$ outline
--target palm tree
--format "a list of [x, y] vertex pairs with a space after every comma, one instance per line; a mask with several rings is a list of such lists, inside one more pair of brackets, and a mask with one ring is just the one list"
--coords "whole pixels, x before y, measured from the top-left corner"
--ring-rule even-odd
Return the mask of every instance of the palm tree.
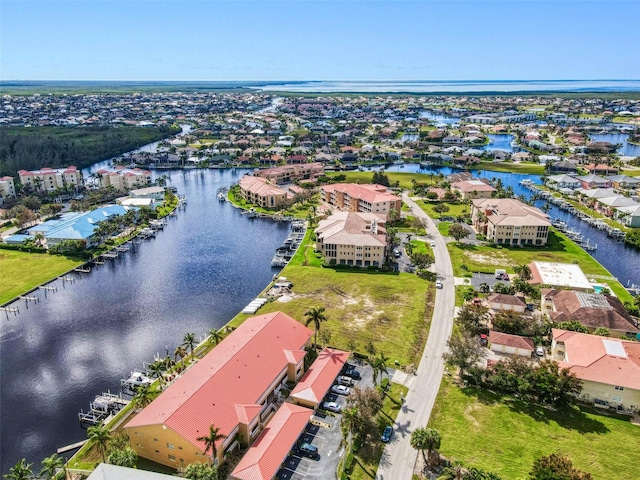
[[381, 351], [378, 356], [371, 361], [371, 365], [373, 369], [373, 377], [374, 385], [378, 384], [377, 380], [379, 375], [381, 377], [383, 372], [388, 373], [386, 362], [390, 359], [385, 356], [384, 352]]
[[484, 282], [479, 285], [479, 289], [481, 293], [486, 294], [490, 292], [490, 286], [486, 283]]
[[523, 265], [518, 265], [513, 267], [514, 272], [523, 280], [527, 280], [531, 278], [531, 268], [526, 264], [521, 264]]
[[196, 338], [194, 333], [186, 333], [183, 338], [183, 341], [182, 346], [189, 349], [191, 356], [193, 357], [194, 346], [196, 342]]
[[105, 460], [106, 449], [108, 441], [111, 437], [111, 433], [108, 427], [101, 422], [97, 425], [88, 428], [87, 433], [88, 439], [96, 443], [101, 454], [103, 463]]
[[[439, 449], [441, 444], [441, 438], [439, 433], [437, 430], [430, 428], [425, 428], [421, 427], [412, 432], [410, 439], [410, 443], [413, 448], [422, 452], [424, 461], [431, 464], [433, 453]], [[425, 456], [425, 449], [428, 453], [429, 462], [427, 460], [427, 456]]]
[[152, 388], [148, 385], [144, 385], [137, 388], [133, 400], [137, 407], [143, 408], [147, 406], [154, 400], [157, 395]]
[[324, 315], [325, 307], [313, 307], [304, 313], [306, 320], [305, 325], [308, 326], [312, 321], [314, 324], [314, 345], [318, 346], [317, 345], [317, 333], [320, 328], [321, 322], [328, 320]]
[[43, 459], [41, 463], [42, 467], [39, 474], [40, 478], [48, 480], [59, 480], [64, 478], [64, 473], [62, 470], [64, 466], [65, 462], [61, 456], [57, 454], [53, 454]]
[[187, 355], [187, 350], [181, 345], [179, 345], [174, 352], [174, 358], [177, 362], [178, 360], [176, 359], [180, 358], [181, 363], [183, 364], [184, 357], [188, 356]]
[[212, 328], [209, 332], [210, 341], [214, 343], [216, 346], [224, 337], [224, 336], [221, 329]]
[[156, 361], [148, 366], [148, 370], [150, 374], [152, 374], [154, 378], [162, 379], [166, 366], [165, 367], [165, 362], [160, 360], [156, 360]]
[[212, 423], [210, 427], [209, 435], [207, 436], [198, 437], [197, 440], [205, 443], [205, 448], [204, 452], [205, 456], [210, 449], [212, 452], [211, 458], [213, 459], [217, 458], [218, 451], [216, 446], [216, 442], [225, 438], [226, 438], [226, 435], [219, 433], [219, 427], [215, 427]]
[[13, 467], [10, 468], [9, 474], [4, 475], [4, 478], [8, 480], [28, 480], [33, 477], [33, 473], [31, 469], [31, 464], [26, 464], [24, 457]]

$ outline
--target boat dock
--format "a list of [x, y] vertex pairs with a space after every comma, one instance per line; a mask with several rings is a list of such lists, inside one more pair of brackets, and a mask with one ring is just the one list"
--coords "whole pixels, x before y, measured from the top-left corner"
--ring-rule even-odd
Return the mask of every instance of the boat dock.
[[96, 396], [94, 400], [89, 405], [89, 411], [85, 413], [82, 409], [78, 414], [78, 416], [81, 426], [96, 425], [101, 422], [106, 422], [109, 417], [113, 416], [130, 402], [122, 397], [121, 395], [116, 395], [108, 392]]
[[274, 268], [280, 268], [286, 266], [297, 250], [304, 238], [306, 231], [306, 225], [304, 221], [298, 220], [291, 221], [291, 232], [284, 242], [282, 246], [278, 247], [274, 256], [271, 262], [271, 266]]
[[60, 454], [65, 453], [69, 451], [77, 449], [85, 445], [88, 441], [88, 439], [83, 440], [57, 449], [57, 453]]

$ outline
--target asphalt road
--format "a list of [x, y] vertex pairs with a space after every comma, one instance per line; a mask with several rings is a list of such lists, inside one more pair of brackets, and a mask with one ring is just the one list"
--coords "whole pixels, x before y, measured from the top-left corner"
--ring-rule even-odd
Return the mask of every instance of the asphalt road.
[[385, 448], [377, 471], [376, 480], [411, 480], [418, 453], [410, 444], [410, 435], [413, 430], [427, 425], [439, 388], [444, 369], [443, 354], [452, 331], [455, 303], [455, 291], [452, 266], [445, 242], [433, 223], [420, 207], [405, 194], [402, 199], [412, 208], [412, 215], [422, 219], [427, 225], [427, 233], [436, 243], [434, 250], [436, 272], [444, 287], [437, 290], [434, 306], [433, 317], [426, 347], [413, 382], [403, 406], [396, 419], [393, 440]]

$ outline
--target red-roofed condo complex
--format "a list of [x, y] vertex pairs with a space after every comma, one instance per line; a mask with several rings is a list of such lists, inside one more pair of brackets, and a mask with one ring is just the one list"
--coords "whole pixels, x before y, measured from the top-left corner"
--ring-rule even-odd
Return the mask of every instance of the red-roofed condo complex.
[[381, 185], [339, 184], [326, 185], [321, 187], [321, 196], [323, 201], [342, 210], [354, 212], [360, 212], [382, 214], [387, 215], [393, 210], [400, 214], [402, 203], [402, 199], [388, 192], [386, 187]]
[[[162, 464], [177, 468], [196, 462], [217, 464], [223, 461], [224, 454], [236, 448], [240, 440], [251, 445], [277, 409], [280, 388], [287, 381], [295, 382], [302, 376], [304, 353], [312, 334], [311, 330], [281, 311], [248, 319], [201, 360], [192, 366], [156, 399], [125, 426], [132, 448], [141, 456]], [[198, 439], [209, 435], [211, 425], [215, 426], [224, 437], [216, 442], [217, 455], [213, 458], [211, 450], [205, 454], [205, 442]]]

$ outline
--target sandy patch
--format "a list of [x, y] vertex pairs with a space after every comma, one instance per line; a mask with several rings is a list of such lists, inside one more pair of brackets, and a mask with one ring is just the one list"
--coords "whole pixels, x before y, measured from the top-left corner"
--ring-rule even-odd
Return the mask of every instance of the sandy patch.
[[472, 405], [465, 408], [464, 413], [465, 418], [473, 425], [478, 428], [479, 424], [479, 423], [473, 415], [474, 411], [480, 408], [479, 407], [479, 406]]
[[464, 252], [465, 257], [472, 261], [483, 264], [496, 265], [504, 265], [506, 258], [503, 254], [496, 253], [491, 255], [485, 254], [476, 254], [468, 252]]

